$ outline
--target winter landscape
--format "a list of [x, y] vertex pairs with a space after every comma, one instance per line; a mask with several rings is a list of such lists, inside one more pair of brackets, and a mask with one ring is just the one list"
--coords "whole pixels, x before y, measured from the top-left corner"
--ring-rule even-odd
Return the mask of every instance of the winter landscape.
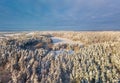
[[120, 83], [120, 0], [0, 0], [0, 83]]
[[38, 31], [34, 32], [0, 32], [0, 83], [120, 83], [120, 32], [118, 31], [95, 31], [88, 31], [81, 32], [69, 31]]

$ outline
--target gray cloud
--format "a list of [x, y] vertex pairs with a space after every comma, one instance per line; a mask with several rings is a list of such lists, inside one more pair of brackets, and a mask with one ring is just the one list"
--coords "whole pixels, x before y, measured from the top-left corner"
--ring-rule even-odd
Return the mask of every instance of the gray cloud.
[[19, 24], [23, 25], [22, 24], [27, 26], [28, 24], [33, 25], [44, 25], [48, 26], [50, 25], [55, 26], [59, 25], [57, 26], [81, 26], [85, 25], [92, 26], [101, 26], [103, 27], [104, 25], [107, 26], [111, 25], [116, 26], [114, 25], [119, 26], [120, 18], [120, 6], [119, 8], [120, 1], [116, 0], [78, 0], [35, 0], [37, 1], [31, 0], [11, 0], [13, 1], [7, 0], [1, 0], [0, 3], [0, 25], [6, 25], [11, 23], [12, 25]]

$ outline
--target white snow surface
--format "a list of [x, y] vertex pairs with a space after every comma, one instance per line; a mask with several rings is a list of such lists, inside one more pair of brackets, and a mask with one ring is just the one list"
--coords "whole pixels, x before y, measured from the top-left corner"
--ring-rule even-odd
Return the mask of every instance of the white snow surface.
[[53, 42], [55, 45], [60, 44], [81, 44], [82, 46], [82, 43], [78, 41], [73, 41], [69, 39], [65, 38], [57, 37], [52, 37], [50, 38], [54, 41]]
[[26, 34], [27, 36], [35, 34], [35, 32], [30, 32]]
[[61, 53], [63, 55], [73, 55], [75, 52], [72, 50], [68, 50], [70, 51], [63, 49], [55, 51], [51, 51], [50, 55], [51, 55], [56, 58], [54, 59], [57, 59], [59, 55], [60, 57]]
[[22, 33], [13, 33], [11, 34], [4, 34], [4, 36], [18, 36]]

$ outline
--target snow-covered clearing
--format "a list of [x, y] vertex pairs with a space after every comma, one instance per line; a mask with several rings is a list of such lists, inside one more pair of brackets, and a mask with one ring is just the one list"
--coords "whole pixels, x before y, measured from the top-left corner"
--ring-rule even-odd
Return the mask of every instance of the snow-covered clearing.
[[78, 44], [82, 45], [82, 43], [78, 41], [73, 41], [69, 39], [65, 38], [57, 37], [52, 37], [50, 38], [54, 41], [53, 42], [55, 45], [60, 44]]

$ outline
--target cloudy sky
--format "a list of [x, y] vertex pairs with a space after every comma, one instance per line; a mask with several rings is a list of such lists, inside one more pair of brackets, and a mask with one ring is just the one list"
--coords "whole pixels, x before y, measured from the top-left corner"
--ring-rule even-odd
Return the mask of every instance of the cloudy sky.
[[5, 29], [9, 29], [16, 28], [23, 29], [21, 28], [31, 29], [33, 28], [37, 30], [38, 29], [44, 29], [43, 27], [47, 26], [47, 30], [49, 26], [49, 30], [51, 29], [55, 30], [54, 29], [58, 30], [61, 29], [84, 30], [120, 30], [120, 0], [0, 0], [0, 30]]

